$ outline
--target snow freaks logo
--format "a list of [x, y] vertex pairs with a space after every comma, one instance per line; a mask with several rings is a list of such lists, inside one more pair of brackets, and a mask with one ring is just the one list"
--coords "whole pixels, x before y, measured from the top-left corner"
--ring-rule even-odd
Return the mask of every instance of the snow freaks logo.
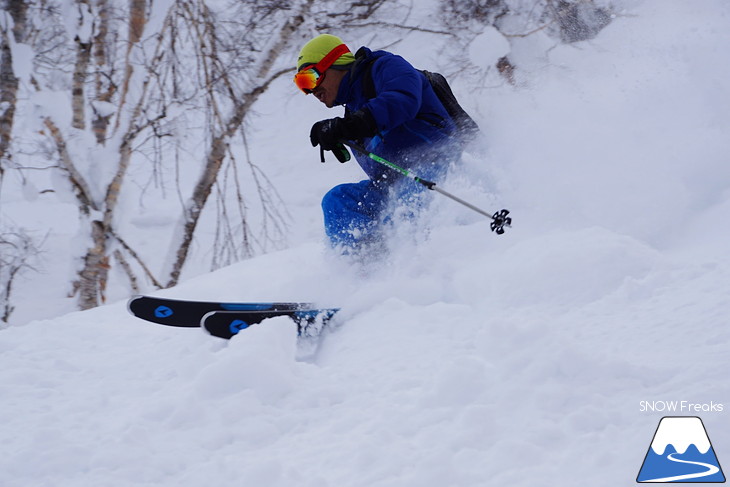
[[712, 402], [708, 403], [695, 403], [684, 400], [680, 401], [675, 400], [671, 401], [661, 401], [640, 401], [639, 406], [640, 412], [655, 412], [680, 413], [685, 413], [718, 412], [723, 412], [725, 404]]
[[661, 419], [648, 450], [637, 478], [637, 483], [664, 483], [677, 482], [722, 483], [726, 480], [704, 426], [700, 418], [692, 416], [668, 416]]

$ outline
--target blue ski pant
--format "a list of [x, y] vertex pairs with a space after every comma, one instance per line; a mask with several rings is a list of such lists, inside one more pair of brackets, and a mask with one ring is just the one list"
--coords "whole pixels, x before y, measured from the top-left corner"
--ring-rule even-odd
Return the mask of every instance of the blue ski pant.
[[346, 183], [333, 187], [323, 198], [322, 203], [325, 231], [333, 246], [338, 246], [342, 245], [352, 247], [358, 242], [370, 237], [378, 225], [384, 210], [388, 206], [389, 194], [388, 189], [378, 185], [369, 179], [354, 183]]
[[405, 220], [414, 217], [423, 204], [422, 194], [426, 188], [412, 180], [405, 178], [397, 184], [392, 185], [378, 184], [369, 179], [354, 183], [341, 184], [331, 189], [323, 198], [322, 203], [325, 231], [333, 247], [353, 248], [360, 244], [369, 243], [380, 237], [383, 226], [390, 223], [397, 224], [401, 221], [394, 221], [392, 213], [400, 204], [408, 210], [400, 216]]
[[[368, 179], [355, 183], [346, 183], [333, 187], [323, 198], [322, 203], [325, 231], [334, 247], [342, 246], [352, 248], [362, 243], [368, 243], [380, 236], [382, 226], [389, 223], [398, 224], [391, 214], [399, 204], [408, 209], [403, 216], [406, 220], [412, 218], [424, 204], [422, 196], [426, 188], [409, 177], [395, 176], [397, 180], [388, 182], [378, 182]], [[460, 157], [461, 153], [453, 144], [446, 144], [437, 150], [432, 150], [431, 156], [419, 164], [415, 169], [421, 177], [431, 181], [440, 181], [445, 175], [449, 165]]]

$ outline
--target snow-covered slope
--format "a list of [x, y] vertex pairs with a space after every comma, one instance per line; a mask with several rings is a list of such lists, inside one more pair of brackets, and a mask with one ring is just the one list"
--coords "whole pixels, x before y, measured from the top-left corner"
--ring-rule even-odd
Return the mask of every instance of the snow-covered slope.
[[[467, 157], [465, 167], [456, 169], [444, 187], [488, 209], [510, 208], [515, 226], [500, 238], [490, 233], [486, 220], [442, 197], [415, 226], [392, 236], [390, 258], [365, 268], [332, 255], [322, 244], [317, 201], [330, 184], [359, 177], [355, 166], [319, 165], [315, 157], [287, 157], [274, 135], [259, 134], [258, 150], [281, 164], [269, 168], [293, 207], [295, 240], [290, 248], [195, 278], [161, 294], [178, 298], [312, 301], [342, 307], [336, 328], [324, 335], [317, 353], [303, 357], [288, 319], [274, 319], [225, 342], [193, 329], [175, 329], [145, 323], [127, 315], [124, 302], [3, 330], [0, 336], [0, 486], [18, 487], [262, 485], [277, 486], [612, 486], [633, 483], [663, 411], [641, 411], [640, 401], [685, 400], [693, 404], [724, 404], [724, 411], [675, 411], [680, 415], [701, 415], [721, 464], [730, 451], [726, 412], [730, 407], [729, 364], [730, 268], [728, 219], [730, 215], [730, 96], [727, 90], [730, 7], [724, 2], [646, 1], [610, 25], [593, 42], [551, 49], [548, 62], [530, 86], [494, 88], [472, 102], [488, 137], [486, 153]], [[285, 102], [294, 114], [281, 127], [302, 130], [313, 115], [307, 100]]]

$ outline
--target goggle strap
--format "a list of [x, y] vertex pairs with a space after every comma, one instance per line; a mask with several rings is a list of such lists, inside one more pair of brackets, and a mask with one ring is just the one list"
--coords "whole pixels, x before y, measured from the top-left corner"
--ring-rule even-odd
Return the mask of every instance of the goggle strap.
[[340, 56], [351, 51], [349, 49], [344, 43], [339, 45], [334, 48], [321, 60], [313, 67], [320, 74], [329, 69]]

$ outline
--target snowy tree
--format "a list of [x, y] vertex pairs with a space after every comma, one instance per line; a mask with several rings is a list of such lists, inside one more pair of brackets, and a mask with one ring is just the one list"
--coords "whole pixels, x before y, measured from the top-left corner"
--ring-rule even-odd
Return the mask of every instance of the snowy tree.
[[[610, 2], [602, 0], [442, 0], [443, 20], [444, 24], [455, 32], [467, 44], [483, 32], [486, 26], [496, 29], [510, 45], [514, 39], [524, 38], [542, 32], [562, 43], [572, 43], [592, 39], [611, 22], [614, 15]], [[511, 83], [515, 83], [515, 64], [508, 53], [498, 59], [494, 65], [502, 76]]]
[[[211, 199], [216, 199], [216, 232], [211, 243], [211, 266], [219, 267], [281, 244], [286, 236], [286, 215], [275, 189], [258, 166], [243, 153], [232, 150], [233, 144], [246, 148], [246, 121], [258, 99], [278, 77], [292, 73], [291, 55], [304, 39], [333, 21], [342, 27], [369, 18], [387, 2], [331, 2], [308, 0], [281, 2], [248, 1], [232, 3], [198, 0], [151, 2], [147, 0], [87, 0], [7, 1], [2, 23], [0, 142], [0, 168], [17, 171], [15, 182], [24, 180], [28, 171], [47, 170], [60, 175], [72, 192], [83, 229], [79, 241], [86, 248], [78, 256], [72, 289], [82, 310], [104, 303], [109, 280], [126, 274], [130, 290], [139, 291], [141, 278], [154, 287], [172, 287], [180, 281], [201, 218]], [[178, 223], [167, 237], [172, 242], [164, 265], [152, 265], [125, 228], [130, 209], [139, 204], [154, 205], [158, 198], [179, 201]], [[34, 115], [23, 122], [33, 130], [14, 130], [20, 92], [25, 101], [22, 109]], [[254, 205], [260, 217], [254, 228], [247, 214]]]

